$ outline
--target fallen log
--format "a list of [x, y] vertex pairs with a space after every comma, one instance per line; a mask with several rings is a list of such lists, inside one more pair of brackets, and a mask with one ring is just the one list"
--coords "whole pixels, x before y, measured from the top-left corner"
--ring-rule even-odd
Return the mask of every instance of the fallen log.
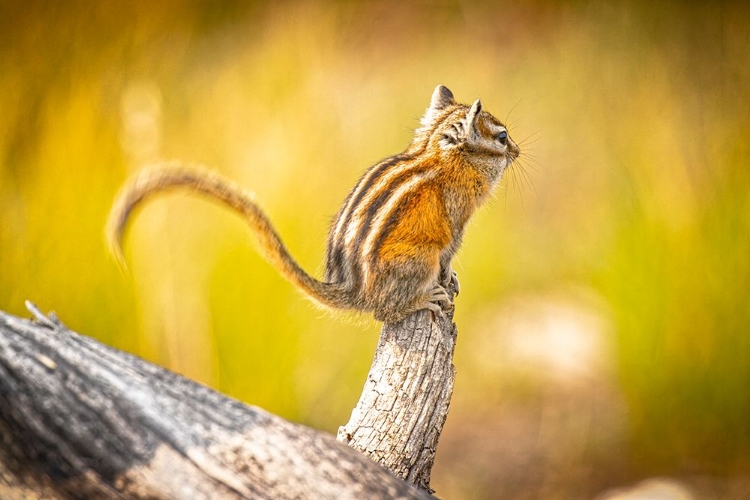
[[[69, 330], [52, 315], [46, 316], [30, 305], [37, 321], [30, 321], [0, 312], [0, 498], [117, 498], [182, 499], [393, 498], [432, 498], [427, 492], [399, 478], [363, 454], [334, 440], [333, 436], [285, 420], [256, 407], [246, 405], [160, 367]], [[431, 321], [428, 316], [416, 322]]]

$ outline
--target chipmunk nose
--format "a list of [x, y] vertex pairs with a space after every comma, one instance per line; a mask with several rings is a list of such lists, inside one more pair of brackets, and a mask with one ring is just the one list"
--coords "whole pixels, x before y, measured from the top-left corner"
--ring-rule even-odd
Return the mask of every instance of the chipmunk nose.
[[510, 139], [509, 138], [508, 150], [508, 154], [512, 162], [512, 160], [514, 160], [520, 156], [520, 149], [516, 143]]

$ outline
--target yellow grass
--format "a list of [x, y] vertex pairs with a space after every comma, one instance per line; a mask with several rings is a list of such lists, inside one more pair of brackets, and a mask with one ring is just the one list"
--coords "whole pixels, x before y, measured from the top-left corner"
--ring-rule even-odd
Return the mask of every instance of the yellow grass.
[[463, 285], [459, 301], [458, 406], [463, 383], [492, 388], [504, 375], [473, 368], [472, 346], [482, 343], [483, 319], [520, 297], [584, 290], [614, 337], [615, 354], [608, 364], [628, 407], [630, 455], [647, 474], [692, 470], [726, 473], [746, 470], [750, 443], [750, 305], [750, 135], [750, 9], [740, 4], [649, 7], [547, 2], [459, 4], [284, 2], [270, 4], [157, 2], [37, 3], [0, 6], [0, 309], [24, 315], [24, 298], [55, 311], [70, 327], [194, 377], [236, 397], [292, 419], [332, 431], [346, 421], [364, 380], [379, 327], [367, 318], [334, 318], [309, 304], [259, 258], [243, 225], [235, 216], [199, 200], [175, 195], [154, 201], [136, 215], [125, 243], [131, 275], [121, 275], [102, 244], [103, 223], [117, 188], [142, 162], [175, 158], [206, 163], [255, 191], [302, 266], [320, 273], [327, 223], [361, 172], [379, 158], [400, 152], [408, 143], [435, 85], [444, 83], [465, 103], [481, 97], [486, 108], [508, 122], [524, 155], [505, 180], [490, 206], [475, 217], [455, 266]]

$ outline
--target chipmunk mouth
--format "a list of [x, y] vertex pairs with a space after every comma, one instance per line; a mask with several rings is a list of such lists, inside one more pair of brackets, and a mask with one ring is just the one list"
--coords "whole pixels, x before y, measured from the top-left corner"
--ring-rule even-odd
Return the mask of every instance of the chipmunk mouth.
[[507, 155], [508, 163], [508, 167], [512, 163], [520, 156], [521, 152], [519, 148], [514, 144], [512, 144], [508, 149]]

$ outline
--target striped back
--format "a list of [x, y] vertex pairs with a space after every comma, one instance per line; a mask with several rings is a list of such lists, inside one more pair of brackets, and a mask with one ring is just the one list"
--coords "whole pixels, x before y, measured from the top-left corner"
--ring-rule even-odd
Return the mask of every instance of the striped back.
[[[348, 195], [331, 226], [327, 249], [325, 281], [344, 285], [354, 297], [362, 297], [371, 283], [373, 270], [386, 254], [393, 258], [410, 251], [404, 245], [389, 253], [383, 251], [383, 245], [399, 239], [409, 240], [407, 223], [415, 225], [414, 229], [441, 247], [456, 249], [466, 221], [500, 178], [504, 169], [514, 158], [518, 151], [499, 120], [482, 110], [478, 99], [471, 107], [456, 103], [447, 87], [438, 86], [411, 145], [402, 153], [383, 160], [368, 169]], [[498, 135], [505, 130], [502, 145], [498, 141]], [[421, 222], [429, 219], [429, 231]]]

